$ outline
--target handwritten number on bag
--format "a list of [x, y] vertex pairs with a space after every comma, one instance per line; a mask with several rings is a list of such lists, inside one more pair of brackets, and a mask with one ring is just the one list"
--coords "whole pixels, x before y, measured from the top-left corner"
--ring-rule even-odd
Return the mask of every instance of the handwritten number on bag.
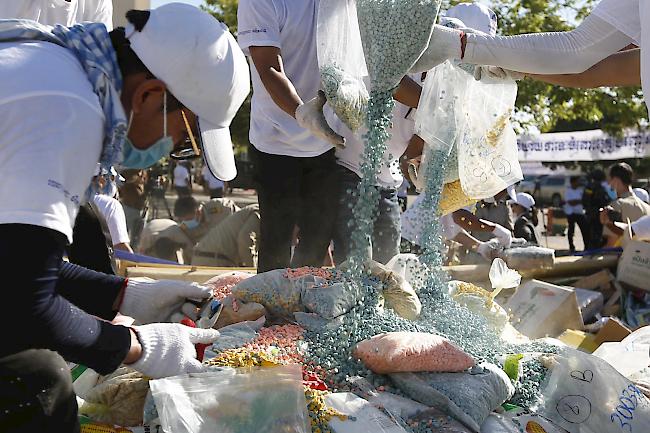
[[612, 423], [615, 423], [615, 419], [618, 419], [621, 429], [624, 429], [624, 427], [627, 427], [629, 432], [632, 433], [632, 426], [628, 423], [623, 421], [619, 415], [617, 414], [612, 414], [610, 417]]
[[632, 433], [633, 429], [632, 425], [624, 420], [633, 421], [634, 411], [639, 404], [638, 396], [641, 398], [641, 404], [647, 404], [645, 398], [642, 394], [639, 388], [632, 384], [623, 390], [619, 399], [619, 403], [610, 417], [611, 422], [614, 423], [617, 419], [622, 430], [626, 428], [628, 432]]

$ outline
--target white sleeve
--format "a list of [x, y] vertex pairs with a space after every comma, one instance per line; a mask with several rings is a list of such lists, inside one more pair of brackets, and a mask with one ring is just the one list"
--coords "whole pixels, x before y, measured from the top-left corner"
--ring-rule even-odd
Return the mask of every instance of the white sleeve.
[[238, 42], [241, 48], [246, 55], [250, 54], [248, 48], [252, 46], [270, 46], [281, 48], [280, 33], [280, 26], [279, 17], [274, 4], [273, 0], [240, 0], [237, 13], [238, 23], [238, 31], [237, 36]]
[[106, 27], [109, 32], [113, 30], [113, 7], [112, 0], [89, 0], [88, 3], [95, 3], [95, 7], [91, 8], [90, 5], [87, 8], [88, 13], [84, 13], [83, 21], [89, 21], [103, 23]]
[[636, 45], [640, 46], [641, 34], [640, 4], [638, 0], [602, 0], [595, 8], [592, 12], [592, 15], [596, 16], [611, 24], [615, 28], [624, 33], [634, 40]]
[[98, 198], [94, 201], [98, 206], [99, 210], [102, 212], [110, 233], [113, 245], [130, 242], [126, 224], [126, 217], [122, 206], [120, 202], [112, 197], [104, 196], [95, 196]]
[[569, 74], [583, 72], [603, 59], [634, 42], [630, 37], [599, 17], [590, 14], [576, 29], [566, 32], [527, 34], [512, 36], [491, 36], [484, 34], [467, 34], [467, 44], [463, 61], [474, 64], [498, 66], [507, 69], [526, 73], [549, 74]]

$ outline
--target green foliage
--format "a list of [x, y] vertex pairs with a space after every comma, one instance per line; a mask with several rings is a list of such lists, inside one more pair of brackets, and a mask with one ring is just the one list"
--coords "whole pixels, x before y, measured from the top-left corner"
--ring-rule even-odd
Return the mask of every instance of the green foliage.
[[[245, 153], [249, 143], [250, 116], [251, 104], [251, 95], [249, 95], [244, 102], [231, 124], [230, 129], [233, 142], [235, 146], [235, 154]], [[233, 35], [237, 34], [237, 16], [238, 0], [204, 0], [205, 4], [201, 7], [227, 25]]]

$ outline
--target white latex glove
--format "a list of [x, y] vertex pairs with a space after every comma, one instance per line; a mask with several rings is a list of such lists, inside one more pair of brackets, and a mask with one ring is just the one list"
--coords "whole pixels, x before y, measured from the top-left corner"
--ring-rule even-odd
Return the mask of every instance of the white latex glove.
[[314, 135], [325, 140], [334, 145], [340, 148], [345, 148], [345, 139], [332, 130], [327, 122], [323, 112], [323, 107], [326, 102], [325, 92], [319, 91], [316, 97], [298, 106], [295, 112], [295, 117], [298, 124], [302, 127], [308, 130]]
[[481, 242], [475, 251], [478, 253], [485, 259], [490, 263], [497, 255], [497, 244], [490, 242]]
[[196, 373], [207, 371], [208, 367], [196, 359], [197, 354], [194, 345], [198, 343], [205, 344], [212, 344], [220, 335], [218, 331], [210, 329], [191, 328], [180, 324], [162, 323], [151, 324], [133, 327], [142, 346], [142, 354], [139, 360], [129, 366], [151, 378], [160, 378], [189, 373]]
[[513, 71], [505, 69], [495, 66], [476, 66], [474, 76], [476, 80], [480, 80], [484, 78], [487, 78], [495, 80], [512, 81], [517, 81], [525, 78], [525, 74], [520, 72]]
[[428, 71], [449, 59], [460, 59], [462, 54], [461, 49], [461, 38], [465, 31], [450, 28], [438, 25], [435, 25], [427, 48], [409, 72], [414, 73], [420, 73]]
[[212, 288], [194, 283], [170, 280], [154, 280], [147, 278], [133, 278], [128, 280], [123, 299], [119, 312], [124, 315], [132, 317], [140, 324], [170, 321], [170, 316], [175, 312], [179, 311], [187, 298], [199, 300], [209, 298], [212, 292]]
[[496, 238], [499, 242], [500, 246], [504, 248], [510, 248], [512, 241], [512, 235], [510, 231], [502, 226], [496, 224], [494, 229], [492, 233]]
[[416, 190], [419, 192], [423, 190], [425, 186], [426, 180], [425, 178], [419, 170], [421, 163], [421, 158], [416, 158], [408, 161], [408, 172], [411, 183], [415, 186]]

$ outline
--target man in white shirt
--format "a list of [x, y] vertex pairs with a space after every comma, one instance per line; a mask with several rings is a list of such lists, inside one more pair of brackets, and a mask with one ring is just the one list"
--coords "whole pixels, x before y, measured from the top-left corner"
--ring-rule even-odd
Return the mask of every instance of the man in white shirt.
[[177, 163], [173, 171], [174, 185], [176, 191], [179, 197], [189, 196], [192, 192], [190, 172], [185, 164], [181, 163]]
[[60, 24], [66, 26], [71, 26], [77, 23], [87, 21], [103, 23], [109, 31], [113, 29], [112, 21], [113, 9], [112, 0], [28, 0], [12, 1], [8, 0], [0, 2], [0, 19], [19, 18], [32, 20], [47, 25], [51, 25]]
[[567, 235], [570, 251], [575, 253], [575, 246], [573, 241], [576, 223], [579, 227], [583, 238], [584, 245], [590, 245], [590, 230], [585, 216], [585, 212], [582, 203], [583, 199], [584, 189], [580, 184], [580, 177], [573, 175], [570, 179], [570, 186], [566, 188], [565, 197], [564, 211], [567, 218], [568, 226], [568, 231]]
[[[257, 188], [261, 217], [258, 272], [290, 266], [321, 266], [332, 236], [335, 217], [337, 197], [335, 156], [333, 146], [343, 144], [343, 139], [328, 128], [321, 111], [312, 109], [312, 102], [302, 103], [317, 97], [320, 81], [316, 50], [316, 20], [319, 0], [240, 0], [238, 11], [238, 41], [244, 53], [250, 57], [253, 92], [251, 107], [250, 138], [255, 165]], [[294, 225], [300, 226], [301, 240], [291, 261], [291, 242]], [[316, 104], [322, 107], [324, 96]]]

